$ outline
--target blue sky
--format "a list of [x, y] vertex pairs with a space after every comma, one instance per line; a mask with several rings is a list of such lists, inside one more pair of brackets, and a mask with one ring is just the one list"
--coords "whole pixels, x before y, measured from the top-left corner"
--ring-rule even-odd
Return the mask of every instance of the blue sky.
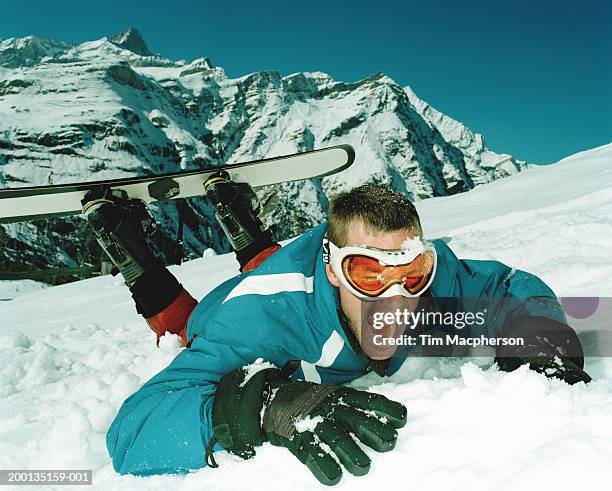
[[207, 55], [232, 77], [270, 68], [286, 75], [298, 71], [323, 70], [339, 80], [354, 81], [382, 71], [403, 86], [410, 85], [421, 98], [482, 134], [493, 151], [513, 153], [516, 157], [535, 163], [550, 163], [570, 154], [612, 141], [612, 1], [596, 0], [501, 0], [311, 1], [155, 1], [91, 2], [22, 0], [3, 4], [0, 16], [0, 38], [37, 34], [77, 43], [114, 34], [132, 25], [138, 28], [152, 50], [173, 59], [191, 59]]

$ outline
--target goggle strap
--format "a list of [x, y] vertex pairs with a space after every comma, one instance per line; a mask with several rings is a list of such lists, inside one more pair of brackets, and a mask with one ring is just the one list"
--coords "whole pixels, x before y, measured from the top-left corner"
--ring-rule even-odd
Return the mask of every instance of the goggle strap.
[[325, 264], [329, 264], [331, 263], [330, 242], [326, 234], [323, 239], [322, 246], [322, 254], [323, 260]]

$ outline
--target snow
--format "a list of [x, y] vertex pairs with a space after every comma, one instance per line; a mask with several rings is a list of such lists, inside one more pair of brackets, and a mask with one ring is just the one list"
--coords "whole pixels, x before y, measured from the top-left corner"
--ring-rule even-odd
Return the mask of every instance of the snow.
[[417, 237], [407, 237], [401, 245], [400, 249], [413, 258], [415, 258], [426, 250], [425, 245], [422, 241], [420, 237], [416, 236]]
[[297, 432], [300, 433], [307, 431], [314, 431], [319, 423], [321, 423], [324, 421], [323, 417], [319, 415], [314, 417], [307, 416], [302, 418], [295, 421], [294, 425]]
[[[105, 433], [123, 400], [170, 362], [180, 350], [178, 336], [165, 336], [157, 349], [155, 337], [135, 311], [128, 289], [116, 278], [109, 276], [22, 293], [11, 301], [0, 302], [0, 469], [38, 468], [93, 469], [94, 490], [222, 489], [313, 490], [322, 488], [303, 465], [285, 449], [264, 444], [252, 461], [242, 461], [221, 452], [215, 455], [221, 468], [199, 470], [184, 476], [157, 476], [145, 478], [117, 475], [111, 467], [104, 443]], [[413, 491], [440, 490], [607, 489], [612, 475], [612, 359], [588, 358], [586, 368], [594, 382], [570, 386], [523, 368], [509, 374], [498, 371], [490, 358], [410, 358], [395, 376], [383, 379], [371, 373], [350, 385], [376, 392], [406, 404], [409, 423], [400, 431], [396, 450], [382, 455], [365, 448], [373, 463], [369, 475], [358, 478], [345, 474], [337, 489], [379, 489], [401, 483]], [[560, 295], [612, 295], [612, 144], [567, 158], [553, 166], [527, 171], [449, 198], [433, 198], [417, 203], [426, 237], [446, 236], [459, 257], [496, 259], [540, 275]], [[233, 254], [203, 257], [170, 269], [197, 299], [238, 272]]]
[[0, 281], [0, 301], [11, 300], [22, 294], [46, 288], [49, 286], [45, 283], [39, 282], [32, 280], [14, 280], [10, 281]]
[[205, 258], [216, 257], [217, 255], [216, 251], [213, 250], [215, 249], [210, 248], [206, 248], [201, 256]]

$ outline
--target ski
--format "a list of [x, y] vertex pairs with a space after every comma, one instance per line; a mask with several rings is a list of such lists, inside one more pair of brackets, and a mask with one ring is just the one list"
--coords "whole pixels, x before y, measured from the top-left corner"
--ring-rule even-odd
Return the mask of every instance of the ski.
[[81, 213], [82, 206], [81, 200], [87, 192], [96, 189], [122, 189], [132, 198], [141, 199], [147, 203], [204, 195], [203, 183], [213, 174], [221, 170], [226, 171], [234, 182], [245, 182], [254, 188], [281, 183], [327, 176], [341, 171], [353, 164], [355, 155], [353, 148], [349, 145], [340, 145], [333, 147], [290, 155], [247, 162], [228, 164], [195, 170], [144, 176], [65, 184], [9, 188], [0, 189], [0, 223], [10, 223], [40, 218], [68, 216]]

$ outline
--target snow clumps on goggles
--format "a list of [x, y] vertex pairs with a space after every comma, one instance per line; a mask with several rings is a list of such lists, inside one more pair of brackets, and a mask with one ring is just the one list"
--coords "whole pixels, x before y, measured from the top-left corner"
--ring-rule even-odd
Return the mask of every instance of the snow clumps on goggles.
[[331, 264], [332, 270], [343, 285], [353, 294], [363, 300], [374, 300], [399, 295], [410, 298], [420, 296], [432, 283], [435, 275], [437, 264], [437, 255], [433, 243], [423, 240], [419, 237], [407, 239], [399, 249], [388, 250], [365, 246], [350, 246], [339, 248], [325, 237], [323, 241], [323, 259], [325, 263]]

